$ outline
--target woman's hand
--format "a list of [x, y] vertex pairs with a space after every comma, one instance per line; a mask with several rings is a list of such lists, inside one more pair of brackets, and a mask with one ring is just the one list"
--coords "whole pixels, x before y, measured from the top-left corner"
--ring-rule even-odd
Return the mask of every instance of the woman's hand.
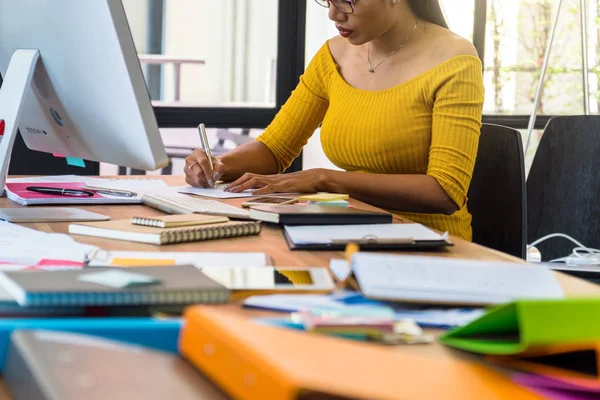
[[215, 183], [223, 174], [225, 170], [225, 166], [223, 164], [218, 158], [212, 157], [213, 165], [212, 173], [209, 161], [204, 151], [196, 149], [192, 154], [185, 159], [185, 165], [184, 170], [186, 177], [186, 181], [189, 185], [197, 187], [214, 187]]
[[262, 175], [247, 173], [229, 185], [227, 191], [238, 193], [248, 189], [255, 189], [253, 194], [260, 195], [277, 192], [308, 193], [312, 193], [325, 190], [323, 186], [325, 171], [324, 169], [313, 169], [309, 170], [286, 174]]

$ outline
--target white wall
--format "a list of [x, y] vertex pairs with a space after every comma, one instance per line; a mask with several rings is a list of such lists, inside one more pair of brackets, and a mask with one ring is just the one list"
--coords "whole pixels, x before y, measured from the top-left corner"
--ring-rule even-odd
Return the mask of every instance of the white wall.
[[147, 15], [148, 0], [122, 0], [128, 20], [130, 28], [138, 53], [146, 53]]

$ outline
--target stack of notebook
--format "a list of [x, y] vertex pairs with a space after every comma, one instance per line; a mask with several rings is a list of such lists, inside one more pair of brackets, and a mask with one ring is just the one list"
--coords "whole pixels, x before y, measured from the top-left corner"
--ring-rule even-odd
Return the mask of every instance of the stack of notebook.
[[240, 222], [228, 222], [227, 218], [192, 214], [183, 216], [179, 215], [151, 218], [141, 218], [137, 217], [132, 220], [122, 220], [73, 224], [69, 225], [69, 233], [74, 234], [160, 245], [246, 236], [260, 234], [261, 226], [259, 222], [252, 221]]
[[21, 307], [39, 307], [114, 306], [146, 306], [169, 305], [185, 305], [201, 303], [223, 303], [228, 300], [229, 290], [191, 265], [180, 266], [154, 267], [139, 267], [134, 270], [125, 268], [101, 267], [90, 269], [49, 272], [28, 271], [6, 272], [0, 275], [0, 283]]

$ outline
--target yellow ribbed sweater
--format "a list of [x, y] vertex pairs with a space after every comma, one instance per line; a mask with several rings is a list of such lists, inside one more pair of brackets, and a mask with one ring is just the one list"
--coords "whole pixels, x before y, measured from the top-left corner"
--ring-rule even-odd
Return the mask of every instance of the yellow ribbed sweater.
[[343, 170], [383, 174], [426, 174], [435, 178], [459, 208], [453, 215], [413, 213], [390, 210], [411, 220], [468, 240], [472, 238], [471, 217], [467, 209], [467, 195], [478, 147], [484, 92], [482, 78], [482, 66], [478, 57], [467, 55], [456, 56], [426, 72], [397, 86], [385, 90], [371, 91], [357, 89], [348, 84], [340, 74], [326, 42], [313, 58], [291, 96], [265, 131], [257, 140], [265, 144], [277, 160], [280, 173], [289, 166], [321, 122], [321, 141], [324, 152], [331, 162]]

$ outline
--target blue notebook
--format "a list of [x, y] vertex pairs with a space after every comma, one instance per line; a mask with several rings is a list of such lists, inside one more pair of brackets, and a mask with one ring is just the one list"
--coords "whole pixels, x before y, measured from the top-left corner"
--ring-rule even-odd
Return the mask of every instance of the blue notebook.
[[66, 319], [59, 318], [55, 319], [8, 319], [0, 320], [0, 372], [3, 367], [10, 342], [10, 337], [13, 331], [27, 329], [39, 329], [87, 334], [144, 346], [173, 353], [177, 353], [178, 340], [181, 323], [180, 319], [130, 318], [70, 318]]

